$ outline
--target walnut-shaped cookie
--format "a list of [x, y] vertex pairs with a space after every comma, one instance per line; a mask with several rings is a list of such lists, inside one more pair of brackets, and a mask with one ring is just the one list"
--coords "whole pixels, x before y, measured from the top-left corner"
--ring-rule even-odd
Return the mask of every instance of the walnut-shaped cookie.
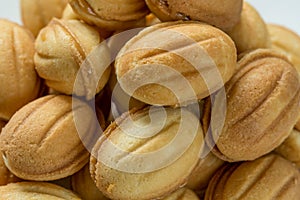
[[42, 0], [20, 0], [20, 4], [21, 10], [22, 21], [25, 27], [29, 29], [33, 34], [35, 36], [37, 36], [40, 30], [44, 27], [50, 22], [53, 17], [59, 18], [61, 17], [66, 6], [68, 2], [68, 0], [46, 0], [48, 1]]
[[35, 52], [34, 47], [34, 38], [30, 32], [27, 29], [7, 20], [0, 19], [0, 30], [1, 28], [0, 37], [0, 86], [0, 120], [8, 121], [14, 113], [24, 105], [38, 97], [40, 89], [40, 79], [37, 74], [34, 67], [33, 57]]
[[198, 22], [192, 21], [187, 22], [179, 21], [177, 22], [170, 22], [160, 23], [146, 28], [140, 32], [126, 43], [117, 56], [115, 63], [116, 75], [122, 89], [128, 94], [141, 101], [151, 105], [176, 106], [190, 103], [206, 97], [211, 93], [221, 88], [232, 76], [236, 67], [237, 54], [234, 43], [228, 35], [213, 26]]
[[197, 117], [190, 112], [184, 109], [179, 109], [154, 107], [150, 108], [149, 107], [141, 110], [132, 110], [119, 118], [106, 129], [103, 135], [97, 142], [93, 149], [90, 164], [91, 175], [97, 186], [105, 195], [112, 199], [125, 199], [138, 200], [162, 198], [176, 190], [186, 183], [189, 176], [196, 164], [203, 147], [203, 135], [201, 126]]
[[195, 20], [205, 22], [209, 24], [213, 25], [224, 30], [228, 30], [239, 22], [242, 9], [243, 0], [229, 0], [225, 1], [213, 0], [180, 0], [182, 1], [174, 0], [145, 0], [150, 10], [162, 21], [190, 20]]
[[298, 200], [300, 197], [300, 174], [297, 168], [292, 163], [278, 155], [274, 154], [269, 154], [271, 155], [264, 156], [256, 160], [252, 161], [236, 163], [231, 165], [227, 165], [220, 169], [211, 180], [207, 189], [204, 200], [254, 200], [258, 199], [271, 200], [275, 199], [278, 200]]
[[280, 25], [272, 24], [268, 24], [268, 30], [270, 34], [271, 40], [271, 47], [274, 49], [278, 50], [286, 55], [287, 57], [297, 70], [300, 75], [300, 36], [296, 33], [288, 28]]
[[[89, 153], [85, 145], [94, 141], [93, 136], [96, 130], [98, 122], [92, 109], [85, 103], [74, 98], [72, 103], [72, 97], [61, 95], [48, 95], [32, 102], [23, 107], [13, 116], [2, 131], [0, 138], [0, 147], [3, 159], [7, 168], [13, 173], [22, 179], [38, 181], [47, 181], [60, 179], [72, 175], [81, 169], [89, 161]], [[79, 120], [78, 115], [85, 116]]]
[[227, 30], [228, 35], [232, 38], [236, 45], [238, 53], [242, 53], [243, 52], [260, 48], [268, 48], [271, 46], [271, 42], [270, 37], [268, 30], [267, 25], [262, 18], [256, 9], [248, 3], [244, 2], [240, 20], [233, 28], [228, 31]]
[[224, 119], [224, 125], [218, 123], [220, 119], [219, 107], [213, 104], [221, 100], [218, 93], [214, 96], [212, 110], [208, 104], [212, 103], [208, 99], [204, 108], [203, 122], [204, 132], [209, 134], [207, 142], [210, 147], [213, 147], [212, 152], [222, 159], [229, 161], [253, 160], [262, 156], [270, 152], [280, 145], [288, 136], [293, 128], [297, 120], [300, 107], [300, 82], [298, 73], [285, 56], [270, 49], [258, 49], [247, 54], [238, 62], [239, 70], [225, 86], [227, 99], [226, 112]]
[[110, 63], [110, 53], [105, 43], [96, 29], [78, 20], [63, 20], [53, 19], [39, 34], [35, 42], [36, 52], [34, 60], [38, 74], [44, 79], [47, 85], [57, 91], [68, 95], [73, 94], [80, 96], [84, 96], [88, 99], [94, 98], [95, 94], [101, 91], [108, 80], [110, 71], [109, 65]]
[[118, 1], [96, 0], [70, 0], [69, 2], [75, 13], [83, 20], [91, 25], [95, 25], [106, 30], [112, 31], [115, 30], [122, 30], [141, 26], [145, 26], [145, 17], [149, 12], [148, 8], [144, 0], [126, 0]]

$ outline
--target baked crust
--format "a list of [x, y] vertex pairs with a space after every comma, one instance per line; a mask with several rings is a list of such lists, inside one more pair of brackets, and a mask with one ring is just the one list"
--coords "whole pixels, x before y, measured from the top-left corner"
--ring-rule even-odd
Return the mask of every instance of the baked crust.
[[140, 27], [145, 25], [145, 17], [149, 12], [148, 8], [143, 0], [127, 0], [117, 1], [113, 2], [108, 0], [70, 0], [69, 4], [70, 4], [74, 11], [81, 19], [90, 24], [95, 25], [106, 30], [112, 31], [117, 30], [123, 30], [131, 28]]
[[277, 53], [276, 51], [265, 49], [258, 49], [245, 55], [238, 63], [240, 69], [226, 85], [227, 102], [225, 123], [223, 127], [216, 127], [218, 113], [213, 110], [217, 107], [212, 106], [212, 113], [209, 105], [211, 100], [208, 98], [204, 111], [203, 123], [204, 133], [209, 133], [207, 142], [211, 147], [214, 154], [224, 160], [230, 161], [253, 160], [261, 156], [270, 152], [280, 145], [288, 136], [296, 122], [298, 115], [300, 96], [300, 86], [298, 73], [285, 56]]
[[[94, 138], [90, 135], [95, 133], [97, 120], [93, 112], [88, 106], [75, 99], [73, 101], [78, 101], [73, 110], [72, 107], [72, 97], [61, 95], [49, 95], [38, 99], [26, 105], [15, 114], [4, 128], [0, 136], [0, 147], [6, 167], [13, 173], [22, 179], [38, 181], [46, 181], [60, 179], [71, 175], [80, 170], [89, 160], [89, 153], [86, 149], [82, 141], [86, 144]], [[80, 119], [74, 117], [79, 114], [85, 117]]]
[[162, 21], [190, 20], [201, 21], [215, 26], [224, 30], [228, 30], [232, 28], [236, 24], [239, 22], [242, 9], [243, 0], [229, 0], [225, 1], [211, 0], [180, 0], [182, 1], [174, 0], [145, 0], [150, 10]]
[[267, 25], [262, 18], [255, 8], [248, 3], [249, 2], [244, 2], [240, 20], [233, 28], [226, 32], [232, 38], [236, 45], [238, 53], [241, 53], [246, 51], [253, 50], [260, 48], [269, 48], [271, 47], [271, 43], [270, 36], [268, 30]]
[[271, 40], [272, 45], [271, 46], [272, 48], [284, 53], [289, 60], [297, 70], [300, 75], [300, 36], [296, 33], [289, 29], [283, 26], [274, 24], [268, 24], [268, 30], [270, 34]]
[[[148, 114], [149, 108], [141, 110], [133, 110], [123, 115], [108, 127], [93, 149], [90, 164], [90, 168], [91, 174], [98, 188], [108, 197], [114, 199], [128, 199], [135, 200], [159, 198], [164, 197], [176, 190], [187, 182], [188, 177], [197, 163], [200, 154], [203, 146], [203, 137], [201, 128], [197, 118], [191, 113], [187, 111], [178, 109], [165, 108], [166, 116], [162, 129], [152, 135], [158, 124], [164, 121], [160, 120], [155, 122], [141, 132], [136, 127], [128, 126], [127, 125], [130, 116], [137, 126], [138, 125], [142, 127], [150, 122]], [[154, 108], [152, 114], [157, 117], [153, 118], [157, 120], [161, 111]], [[145, 154], [149, 155], [151, 153], [158, 157], [150, 160]], [[183, 137], [186, 139], [180, 141], [173, 137]], [[117, 149], [113, 150], [109, 147], [110, 142]], [[182, 132], [177, 131], [181, 122]], [[175, 147], [167, 153], [162, 151]], [[181, 146], [185, 143], [190, 146]], [[153, 136], [144, 137], [149, 134]], [[134, 133], [139, 133], [133, 137]], [[120, 148], [122, 152], [117, 151]], [[165, 161], [169, 162], [166, 165]]]
[[[39, 34], [35, 42], [36, 52], [34, 57], [35, 67], [40, 77], [44, 78], [47, 85], [55, 90], [64, 94], [74, 94], [80, 96], [84, 96], [88, 99], [92, 99], [95, 95], [101, 91], [109, 79], [110, 69], [110, 53], [105, 43], [96, 29], [78, 20], [65, 20], [53, 19]], [[97, 51], [97, 60], [95, 58], [94, 50]]]
[[206, 97], [211, 93], [221, 88], [232, 76], [236, 67], [236, 62], [237, 58], [235, 44], [228, 35], [218, 29], [206, 24], [192, 21], [188, 22], [179, 21], [177, 22], [167, 22], [154, 25], [143, 30], [129, 41], [125, 45], [120, 51], [116, 59], [115, 66], [117, 78], [123, 90], [128, 94], [141, 101], [151, 105], [178, 106], [182, 106]]
[[289, 199], [292, 200], [296, 200], [300, 198], [299, 182], [300, 176], [298, 169], [290, 162], [275, 154], [269, 154], [271, 155], [264, 156], [254, 161], [243, 162], [227, 165], [220, 169], [211, 180], [207, 189], [204, 200], [222, 200], [237, 199], [241, 200], [252, 199], [259, 199], [270, 200], [274, 199], [283, 200]]
[[51, 20], [53, 17], [60, 18], [68, 2], [68, 0], [46, 0], [48, 1], [42, 0], [20, 0], [20, 4], [22, 21], [25, 27], [29, 29], [33, 34], [36, 37], [41, 29], [47, 25]]
[[0, 18], [0, 30], [1, 28], [0, 37], [1, 42], [0, 49], [0, 72], [1, 76], [0, 81], [0, 120], [8, 121], [14, 113], [24, 105], [38, 97], [40, 90], [40, 79], [37, 74], [34, 67], [33, 57], [35, 52], [34, 45], [34, 38], [28, 30], [17, 24]]
[[64, 199], [73, 200], [80, 200], [80, 198], [75, 194], [71, 191], [59, 186], [53, 184], [42, 182], [20, 182], [18, 183], [12, 183], [5, 186], [1, 186], [0, 189], [0, 195], [2, 199], [9, 200], [21, 199], [26, 200], [37, 199], [58, 200]]

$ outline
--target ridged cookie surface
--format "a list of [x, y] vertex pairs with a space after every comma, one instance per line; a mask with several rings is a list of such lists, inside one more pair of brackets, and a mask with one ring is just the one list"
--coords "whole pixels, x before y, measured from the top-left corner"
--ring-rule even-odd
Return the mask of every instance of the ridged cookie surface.
[[[86, 104], [80, 104], [72, 109], [72, 97], [61, 95], [50, 95], [38, 99], [25, 106], [16, 113], [5, 127], [0, 136], [0, 147], [4, 161], [9, 170], [18, 176], [26, 180], [45, 181], [60, 179], [71, 175], [80, 170], [88, 161], [89, 157], [89, 153], [83, 144], [83, 140], [89, 141], [94, 133], [96, 124], [93, 111]], [[77, 120], [74, 117], [75, 113], [83, 115], [85, 119]]]

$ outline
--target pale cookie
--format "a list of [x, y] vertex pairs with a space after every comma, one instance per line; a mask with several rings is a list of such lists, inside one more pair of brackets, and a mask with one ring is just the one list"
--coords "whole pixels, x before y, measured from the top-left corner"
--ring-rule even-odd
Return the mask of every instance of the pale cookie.
[[153, 199], [163, 197], [176, 190], [187, 182], [188, 177], [196, 165], [203, 146], [203, 133], [198, 118], [193, 114], [183, 109], [179, 109], [165, 108], [164, 112], [162, 108], [147, 108], [137, 111], [131, 110], [131, 112], [122, 116], [109, 126], [93, 148], [92, 156], [90, 162], [90, 166], [91, 174], [98, 188], [107, 196], [112, 199], [121, 199], [140, 200]]

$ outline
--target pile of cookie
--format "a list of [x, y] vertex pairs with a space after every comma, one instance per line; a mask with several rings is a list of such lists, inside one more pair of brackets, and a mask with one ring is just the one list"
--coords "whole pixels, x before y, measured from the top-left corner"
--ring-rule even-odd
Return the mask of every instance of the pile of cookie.
[[283, 26], [266, 24], [254, 7], [242, 0], [219, 1], [215, 0], [123, 0], [119, 1], [93, 0], [20, 0], [23, 26], [0, 18], [0, 129], [0, 197], [7, 200], [24, 199], [142, 200], [152, 199], [179, 200], [285, 199], [300, 200], [300, 116], [300, 36]]

